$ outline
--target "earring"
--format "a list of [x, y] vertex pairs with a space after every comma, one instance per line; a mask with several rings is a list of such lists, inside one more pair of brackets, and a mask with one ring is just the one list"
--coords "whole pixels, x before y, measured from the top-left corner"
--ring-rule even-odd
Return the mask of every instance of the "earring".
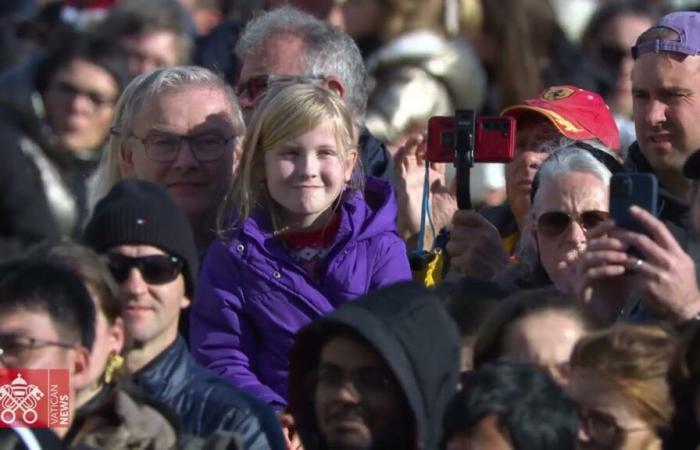
[[109, 355], [103, 376], [103, 380], [105, 384], [110, 384], [113, 380], [118, 372], [122, 367], [124, 363], [124, 358], [120, 355], [114, 352]]

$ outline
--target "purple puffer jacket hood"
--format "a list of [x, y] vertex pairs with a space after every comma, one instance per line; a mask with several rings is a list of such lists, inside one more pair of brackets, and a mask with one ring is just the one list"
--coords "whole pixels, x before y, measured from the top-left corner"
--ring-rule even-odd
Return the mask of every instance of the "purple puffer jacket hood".
[[404, 244], [398, 236], [395, 225], [397, 209], [393, 193], [388, 182], [370, 177], [367, 181], [364, 195], [356, 191], [346, 191], [339, 206], [341, 217], [338, 232], [327, 256], [320, 278], [314, 281], [286, 251], [282, 242], [273, 236], [269, 215], [259, 210], [232, 233], [229, 241], [216, 240], [209, 249], [204, 261], [190, 319], [190, 336], [191, 348], [196, 359], [216, 373], [273, 405], [285, 406], [289, 354], [296, 332], [311, 321], [332, 311], [339, 305], [384, 286], [412, 278]]

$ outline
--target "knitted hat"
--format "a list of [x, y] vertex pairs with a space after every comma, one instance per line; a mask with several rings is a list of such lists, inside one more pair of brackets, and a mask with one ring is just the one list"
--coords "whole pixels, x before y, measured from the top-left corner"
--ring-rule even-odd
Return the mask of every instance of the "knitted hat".
[[188, 297], [192, 298], [198, 270], [198, 260], [196, 247], [189, 223], [183, 212], [177, 207], [167, 192], [154, 183], [133, 179], [127, 179], [116, 184], [105, 197], [98, 202], [84, 232], [84, 242], [101, 254], [111, 248], [120, 245], [152, 245], [171, 255], [179, 257], [184, 263], [183, 273]]

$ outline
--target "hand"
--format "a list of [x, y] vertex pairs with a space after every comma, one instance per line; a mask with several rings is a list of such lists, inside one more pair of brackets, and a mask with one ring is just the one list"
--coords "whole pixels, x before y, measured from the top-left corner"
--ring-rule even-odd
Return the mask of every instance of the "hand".
[[634, 285], [651, 305], [661, 313], [670, 316], [673, 320], [681, 322], [694, 318], [700, 311], [700, 293], [698, 288], [694, 261], [680, 246], [666, 226], [658, 219], [643, 209], [633, 205], [630, 209], [631, 215], [640, 222], [648, 232], [648, 236], [617, 228], [611, 231], [611, 236], [616, 238], [628, 246], [633, 247], [643, 256], [643, 261], [638, 264], [636, 258], [630, 263], [634, 268]]
[[285, 440], [285, 444], [286, 450], [303, 450], [303, 446], [299, 438], [299, 434], [295, 432], [294, 425], [294, 420], [291, 414], [287, 412], [278, 412], [278, 418], [280, 422]]
[[[394, 187], [396, 191], [399, 210], [398, 223], [399, 234], [406, 241], [414, 239], [419, 232], [422, 209], [422, 203], [425, 172], [425, 157], [427, 150], [427, 146], [424, 135], [416, 134], [408, 139], [405, 144], [398, 150], [394, 160]], [[429, 167], [429, 173], [431, 209], [431, 215], [436, 232], [443, 227], [447, 226], [454, 210], [457, 209], [455, 196], [445, 184], [444, 163], [431, 163]], [[429, 231], [429, 226], [425, 221]]]
[[560, 262], [561, 266], [569, 266], [573, 268], [572, 294], [583, 303], [585, 309], [589, 311], [597, 321], [607, 324], [614, 322], [622, 309], [625, 301], [633, 288], [631, 282], [630, 277], [625, 275], [628, 269], [632, 267], [632, 262], [627, 254], [628, 246], [618, 239], [608, 236], [614, 228], [614, 221], [608, 220], [591, 229], [587, 234], [586, 248], [576, 260]]
[[456, 210], [452, 220], [452, 228], [447, 246], [447, 251], [451, 258], [450, 263], [452, 268], [467, 275], [483, 280], [490, 280], [498, 272], [506, 268], [508, 261], [508, 256], [504, 250], [498, 230], [485, 218], [477, 212], [469, 210]]

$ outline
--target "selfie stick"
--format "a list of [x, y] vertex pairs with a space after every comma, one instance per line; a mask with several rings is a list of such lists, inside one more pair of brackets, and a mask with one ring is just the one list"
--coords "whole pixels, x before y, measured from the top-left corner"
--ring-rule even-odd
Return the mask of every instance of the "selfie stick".
[[456, 168], [457, 192], [457, 201], [459, 209], [472, 209], [470, 194], [470, 170], [474, 163], [474, 142], [476, 115], [473, 110], [456, 110], [455, 115], [455, 144], [454, 148], [455, 154], [454, 164]]

